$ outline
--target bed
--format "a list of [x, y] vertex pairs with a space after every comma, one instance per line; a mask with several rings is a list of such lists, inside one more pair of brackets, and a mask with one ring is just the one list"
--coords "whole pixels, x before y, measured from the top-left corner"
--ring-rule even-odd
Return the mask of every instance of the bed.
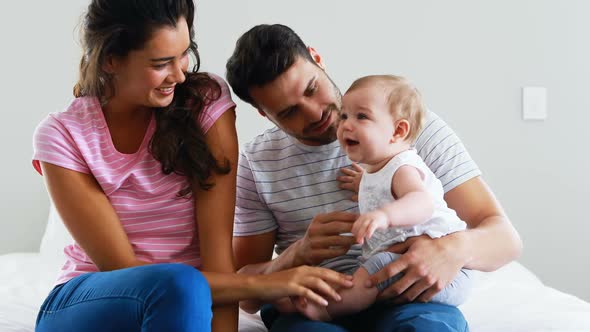
[[[513, 262], [492, 273], [478, 273], [476, 285], [469, 300], [460, 308], [466, 317], [473, 332], [511, 331], [560, 331], [567, 332], [590, 331], [590, 304], [576, 297], [544, 285], [533, 273], [518, 262]], [[51, 207], [46, 231], [41, 242], [40, 251], [35, 253], [13, 253], [0, 256], [0, 332], [17, 332], [33, 331], [38, 308], [51, 288], [63, 260], [62, 247], [71, 240], [53, 208]], [[240, 312], [240, 332], [262, 332], [266, 331], [258, 316]]]

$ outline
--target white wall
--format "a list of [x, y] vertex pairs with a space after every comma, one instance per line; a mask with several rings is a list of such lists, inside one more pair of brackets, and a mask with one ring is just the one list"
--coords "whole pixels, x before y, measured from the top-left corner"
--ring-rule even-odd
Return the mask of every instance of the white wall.
[[[549, 285], [590, 301], [590, 287], [587, 282], [590, 258], [587, 236], [590, 226], [585, 205], [590, 197], [589, 157], [583, 144], [589, 142], [590, 98], [586, 92], [590, 75], [590, 46], [588, 42], [590, 2], [582, 0], [555, 1], [543, 0], [509, 1], [363, 1], [361, 6], [358, 1], [243, 1], [207, 0], [198, 2], [197, 35], [205, 70], [224, 74], [224, 65], [238, 36], [254, 24], [280, 22], [291, 26], [323, 55], [332, 77], [343, 90], [358, 76], [373, 73], [395, 73], [407, 76], [421, 89], [430, 108], [447, 120], [463, 139], [524, 240], [525, 250], [520, 260]], [[47, 113], [63, 109], [71, 96], [79, 55], [73, 28], [86, 1], [51, 2], [38, 1], [0, 3], [0, 39], [3, 43], [0, 58], [4, 74], [0, 82], [3, 120], [0, 124], [0, 148], [3, 153], [0, 175], [1, 190], [0, 253], [36, 249], [42, 232], [48, 202], [42, 180], [30, 167], [31, 137], [34, 127]], [[521, 119], [521, 86], [544, 85], [548, 90], [549, 117], [546, 121], [528, 122]], [[267, 126], [250, 107], [239, 102], [238, 125], [240, 140], [245, 141]]]

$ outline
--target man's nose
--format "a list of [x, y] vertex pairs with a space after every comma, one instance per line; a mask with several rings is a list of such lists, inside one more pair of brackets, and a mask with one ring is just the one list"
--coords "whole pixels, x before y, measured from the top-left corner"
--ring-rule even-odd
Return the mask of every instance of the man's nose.
[[323, 111], [324, 111], [321, 106], [321, 104], [316, 102], [312, 100], [307, 100], [303, 102], [301, 106], [301, 110], [307, 120], [311, 123], [317, 122], [321, 120], [322, 119]]

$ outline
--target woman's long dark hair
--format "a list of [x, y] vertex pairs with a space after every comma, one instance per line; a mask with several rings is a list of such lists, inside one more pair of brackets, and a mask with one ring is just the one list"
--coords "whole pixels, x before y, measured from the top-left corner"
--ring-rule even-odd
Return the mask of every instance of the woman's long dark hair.
[[[228, 159], [224, 161], [223, 165], [220, 165], [211, 152], [205, 140], [204, 134], [199, 124], [198, 117], [205, 106], [219, 98], [221, 93], [221, 89], [218, 83], [206, 74], [194, 72], [187, 73], [185, 82], [176, 85], [174, 99], [169, 106], [155, 113], [157, 127], [150, 143], [150, 150], [155, 159], [162, 163], [162, 171], [166, 174], [174, 173], [186, 176], [189, 180], [189, 184], [194, 184], [205, 190], [209, 189], [214, 185], [207, 181], [213, 171], [222, 174], [228, 174], [230, 170]], [[190, 185], [179, 192], [179, 196], [188, 196], [192, 191]]]
[[130, 51], [142, 49], [153, 34], [156, 29], [167, 26], [175, 27], [179, 18], [184, 17], [189, 28], [190, 40], [190, 50], [196, 63], [192, 71], [187, 73], [185, 82], [176, 85], [175, 96], [171, 105], [156, 111], [156, 130], [150, 142], [150, 153], [162, 164], [162, 171], [166, 174], [175, 173], [187, 177], [188, 183], [178, 194], [183, 197], [189, 197], [195, 184], [205, 191], [215, 185], [207, 181], [213, 172], [226, 175], [230, 170], [227, 159], [221, 164], [215, 159], [206, 143], [204, 134], [198, 123], [199, 115], [207, 105], [220, 97], [221, 89], [218, 83], [211, 77], [203, 73], [198, 73], [200, 60], [194, 36], [194, 0], [92, 0], [84, 17], [81, 28], [81, 35], [83, 54], [80, 64], [79, 79], [74, 88], [74, 97], [91, 96], [97, 97], [103, 104], [116, 94], [112, 81], [112, 77], [101, 68], [108, 56], [126, 57]]

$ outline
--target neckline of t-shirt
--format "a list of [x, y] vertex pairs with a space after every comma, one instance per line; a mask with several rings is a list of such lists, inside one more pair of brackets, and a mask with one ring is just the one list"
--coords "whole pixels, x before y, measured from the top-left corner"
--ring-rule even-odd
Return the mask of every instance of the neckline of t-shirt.
[[146, 146], [152, 135], [155, 123], [155, 116], [153, 111], [151, 112], [150, 117], [149, 123], [141, 143], [138, 149], [133, 153], [125, 153], [121, 152], [116, 148], [114, 144], [102, 108], [99, 103], [99, 107], [97, 111], [104, 131], [108, 141], [109, 147], [112, 151], [119, 156], [127, 158], [131, 158], [135, 157], [139, 155], [144, 151]]
[[309, 145], [302, 143], [297, 139], [285, 133], [285, 135], [287, 135], [288, 140], [294, 145], [300, 149], [307, 152], [324, 152], [333, 150], [338, 147], [340, 146], [340, 145], [337, 139], [333, 142], [327, 144], [315, 146]]

